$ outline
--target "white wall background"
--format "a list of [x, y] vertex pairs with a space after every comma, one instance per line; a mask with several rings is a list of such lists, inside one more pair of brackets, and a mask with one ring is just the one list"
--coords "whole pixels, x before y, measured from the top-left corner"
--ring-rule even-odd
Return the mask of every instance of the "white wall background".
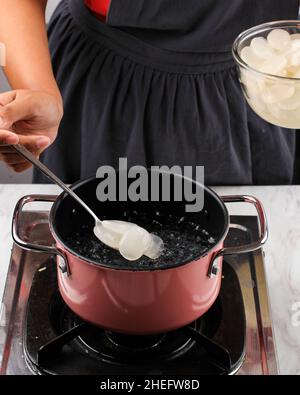
[[[20, 174], [15, 173], [9, 169], [0, 161], [0, 184], [9, 183], [30, 183], [32, 178], [32, 170], [30, 169], [27, 171]], [[46, 13], [46, 17], [47, 23], [51, 15], [56, 6], [60, 0], [48, 0]], [[3, 92], [9, 90], [9, 85], [1, 68], [0, 69], [0, 92]]]

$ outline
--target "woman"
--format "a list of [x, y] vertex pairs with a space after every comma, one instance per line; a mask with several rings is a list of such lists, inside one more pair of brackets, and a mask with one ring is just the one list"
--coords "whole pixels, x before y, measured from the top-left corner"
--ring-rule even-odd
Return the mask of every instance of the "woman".
[[[128, 165], [204, 165], [206, 184], [287, 184], [292, 182], [295, 149], [295, 132], [268, 124], [253, 113], [243, 98], [231, 52], [232, 41], [240, 32], [254, 25], [273, 20], [297, 18], [299, 1], [263, 0], [232, 0], [229, 7], [227, 1], [169, 0], [62, 0], [52, 18], [48, 31], [53, 70], [51, 66], [44, 20], [46, 0], [0, 0], [0, 40], [6, 44], [7, 52], [6, 74], [14, 91], [0, 95], [1, 143], [13, 144], [19, 141], [38, 156], [43, 152], [42, 159], [56, 174], [69, 183], [95, 174], [100, 165], [117, 165], [120, 157], [128, 157]], [[5, 145], [1, 150], [1, 158], [16, 171], [24, 171], [29, 165]], [[47, 181], [42, 175], [35, 173], [35, 182]]]

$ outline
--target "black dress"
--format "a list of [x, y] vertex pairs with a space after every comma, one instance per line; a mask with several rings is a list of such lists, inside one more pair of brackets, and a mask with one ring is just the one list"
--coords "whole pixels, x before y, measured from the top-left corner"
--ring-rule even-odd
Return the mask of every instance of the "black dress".
[[[231, 48], [234, 38], [242, 31], [254, 25], [273, 20], [297, 18], [299, 0], [121, 0], [112, 0], [106, 25], [97, 19], [85, 6], [83, 0], [62, 0], [52, 18], [49, 28], [49, 41], [55, 75], [64, 99], [65, 112], [56, 141], [42, 156], [43, 161], [66, 182], [71, 183], [86, 177], [95, 176], [97, 168], [102, 165], [118, 166], [119, 157], [128, 157], [128, 165], [205, 165], [205, 182], [210, 185], [265, 184], [286, 184], [292, 181], [295, 150], [295, 131], [276, 127], [264, 121], [254, 114], [244, 100], [238, 80], [237, 72], [231, 53]], [[35, 182], [49, 182], [36, 171]]]

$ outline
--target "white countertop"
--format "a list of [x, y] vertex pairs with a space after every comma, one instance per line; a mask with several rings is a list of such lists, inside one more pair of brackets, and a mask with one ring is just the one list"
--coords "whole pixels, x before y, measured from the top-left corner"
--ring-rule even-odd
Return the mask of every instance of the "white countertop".
[[[269, 239], [264, 248], [265, 252], [265, 261], [272, 317], [274, 325], [275, 338], [280, 374], [300, 374], [300, 186], [258, 187], [248, 187], [221, 187], [213, 188], [220, 194], [252, 194], [261, 200], [265, 208], [269, 225]], [[9, 263], [12, 244], [11, 231], [11, 221], [14, 208], [18, 199], [27, 194], [35, 193], [54, 194], [59, 192], [58, 187], [51, 185], [0, 185], [0, 301], [3, 293]], [[230, 213], [243, 215], [255, 213], [245, 204], [229, 205]], [[298, 314], [292, 310], [298, 307]]]

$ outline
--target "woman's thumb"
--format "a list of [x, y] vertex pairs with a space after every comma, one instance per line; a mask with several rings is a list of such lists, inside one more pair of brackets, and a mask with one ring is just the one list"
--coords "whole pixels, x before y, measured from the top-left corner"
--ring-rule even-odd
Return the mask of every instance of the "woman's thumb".
[[19, 142], [19, 136], [16, 134], [6, 130], [0, 130], [0, 145], [5, 144], [3, 145], [9, 144], [7, 145], [16, 144]]
[[30, 99], [26, 100], [18, 100], [17, 98], [10, 103], [4, 106], [0, 106], [0, 128], [4, 129], [8, 129], [16, 122], [21, 120], [26, 119], [32, 114], [32, 104]]

